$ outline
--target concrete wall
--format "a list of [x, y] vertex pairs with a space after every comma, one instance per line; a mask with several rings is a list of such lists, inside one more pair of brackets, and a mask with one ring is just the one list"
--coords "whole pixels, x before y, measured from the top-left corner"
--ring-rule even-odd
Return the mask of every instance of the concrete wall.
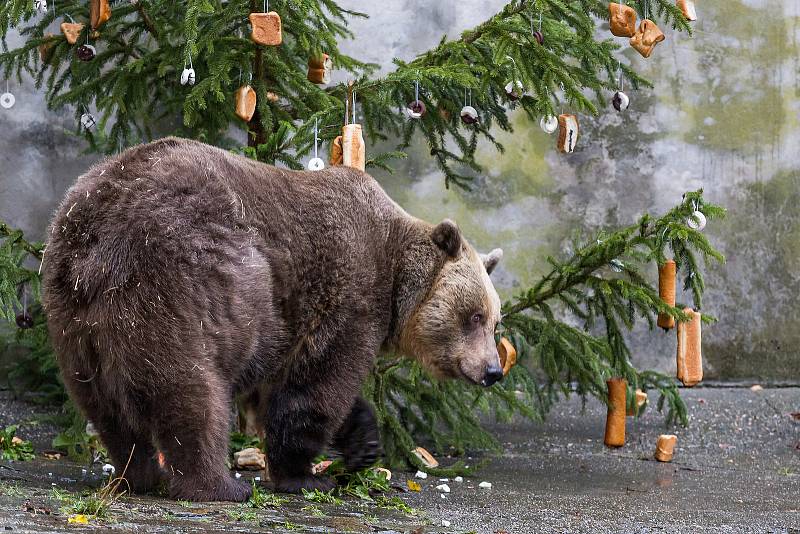
[[[434, 221], [454, 217], [474, 243], [484, 249], [502, 245], [507, 255], [496, 279], [506, 297], [535, 280], [546, 268], [545, 257], [563, 251], [576, 230], [586, 231], [632, 223], [645, 211], [660, 213], [680, 201], [682, 191], [704, 187], [708, 198], [729, 208], [729, 219], [711, 224], [706, 234], [728, 258], [726, 265], [709, 269], [704, 310], [720, 319], [703, 333], [708, 376], [722, 378], [800, 379], [800, 313], [794, 299], [800, 288], [800, 275], [794, 267], [800, 258], [800, 139], [800, 50], [799, 3], [774, 0], [706, 0], [698, 5], [700, 20], [694, 38], [665, 29], [667, 38], [647, 61], [625, 46], [620, 55], [656, 83], [654, 90], [628, 91], [633, 104], [624, 115], [605, 107], [597, 117], [581, 116], [582, 135], [576, 154], [566, 157], [555, 152], [554, 139], [519, 115], [514, 134], [500, 136], [508, 151], [502, 158], [488, 146], [480, 150], [484, 170], [472, 191], [447, 190], [424, 145], [415, 146], [396, 174], [377, 176], [395, 199], [415, 215]], [[64, 189], [93, 159], [79, 154], [84, 144], [63, 131], [74, 126], [73, 116], [46, 112], [41, 93], [29, 83], [20, 88], [11, 83], [18, 102], [12, 112], [0, 109], [0, 216], [39, 236]], [[453, 37], [503, 6], [499, 0], [392, 1], [342, 0], [342, 4], [371, 14], [370, 20], [352, 20], [358, 40], [343, 47], [358, 57], [390, 67], [393, 56], [408, 60], [437, 43], [443, 32]], [[674, 335], [642, 330], [632, 335], [636, 364], [674, 371]]]

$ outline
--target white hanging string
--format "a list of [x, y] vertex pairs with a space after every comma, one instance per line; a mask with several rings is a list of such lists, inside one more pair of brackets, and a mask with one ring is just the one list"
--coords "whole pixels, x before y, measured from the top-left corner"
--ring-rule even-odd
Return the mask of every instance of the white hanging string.
[[352, 121], [355, 125], [356, 121], [356, 92], [354, 89], [352, 92]]
[[317, 158], [318, 156], [318, 139], [319, 141], [318, 134], [318, 118], [315, 119], [314, 134], [314, 157]]
[[419, 80], [416, 80], [415, 83], [415, 102], [418, 102], [419, 100]]

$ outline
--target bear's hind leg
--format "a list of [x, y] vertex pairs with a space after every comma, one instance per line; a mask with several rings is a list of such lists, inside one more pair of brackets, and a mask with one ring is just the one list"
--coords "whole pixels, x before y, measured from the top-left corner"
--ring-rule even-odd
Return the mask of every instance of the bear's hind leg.
[[274, 484], [275, 491], [290, 493], [300, 493], [304, 490], [319, 490], [325, 492], [332, 490], [336, 485], [329, 477], [313, 475], [311, 471], [311, 462], [325, 447], [329, 438], [328, 430], [330, 426], [331, 416], [323, 411], [322, 404], [316, 401], [311, 391], [303, 386], [279, 388], [272, 394], [268, 402], [266, 431], [267, 453], [270, 476]]
[[229, 432], [231, 412], [231, 395], [220, 379], [207, 371], [185, 378], [178, 391], [161, 401], [156, 432], [159, 445], [165, 456], [165, 468], [171, 476], [170, 487], [170, 498], [194, 501], [245, 501], [252, 495], [252, 488], [248, 483], [233, 478], [225, 463], [228, 453]]
[[100, 436], [102, 442], [107, 449], [116, 469], [116, 476], [123, 477], [133, 493], [146, 493], [155, 489], [165, 476], [156, 459], [156, 450], [152, 442], [152, 436], [144, 432], [138, 432], [122, 421], [120, 417], [104, 414], [91, 419]]
[[358, 396], [349, 414], [337, 432], [332, 445], [342, 453], [346, 467], [349, 471], [354, 471], [368, 467], [374, 464], [382, 453], [381, 449], [379, 432], [374, 412], [371, 406], [362, 398]]

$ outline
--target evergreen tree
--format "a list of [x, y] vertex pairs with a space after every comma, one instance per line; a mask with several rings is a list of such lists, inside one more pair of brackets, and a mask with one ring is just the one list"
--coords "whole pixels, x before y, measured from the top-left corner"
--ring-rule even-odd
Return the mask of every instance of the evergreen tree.
[[[50, 0], [50, 10], [37, 13], [31, 0], [8, 0], [0, 7], [1, 73], [21, 79], [24, 72], [34, 77], [52, 110], [70, 109], [91, 150], [109, 153], [168, 132], [241, 151], [261, 161], [297, 168], [314, 147], [314, 127], [325, 142], [337, 137], [346, 114], [363, 123], [368, 143], [400, 138], [397, 151], [370, 155], [366, 166], [387, 168], [392, 157], [400, 157], [415, 135], [423, 135], [448, 185], [469, 187], [477, 143], [483, 139], [503, 150], [492, 134], [493, 129], [512, 130], [508, 115], [519, 108], [535, 121], [562, 108], [594, 114], [617, 84], [620, 70], [633, 87], [650, 84], [616, 57], [620, 45], [597, 28], [608, 15], [607, 3], [593, 0], [517, 0], [509, 3], [495, 16], [407, 62], [396, 59], [394, 71], [376, 78], [376, 67], [339, 52], [337, 42], [351, 37], [347, 18], [365, 16], [339, 7], [333, 0], [273, 0], [268, 6], [282, 17], [283, 44], [273, 47], [252, 42], [248, 14], [266, 9], [263, 0], [120, 1], [112, 4], [112, 18], [92, 30], [88, 0]], [[686, 225], [696, 209], [710, 219], [724, 214], [722, 208], [704, 202], [701, 192], [688, 193], [681, 204], [660, 218], [643, 217], [636, 226], [605, 232], [575, 246], [564, 259], [550, 258], [552, 272], [505, 304], [501, 333], [516, 345], [520, 362], [503, 382], [481, 392], [457, 382], [436, 383], [414, 363], [389, 356], [380, 358], [366, 387], [377, 408], [388, 459], [420, 464], [409, 452], [419, 440], [459, 450], [497, 445], [481, 427], [477, 414], [489, 410], [504, 418], [516, 413], [540, 419], [559, 396], [574, 392], [606, 399], [606, 377], [626, 376], [630, 387], [660, 391], [659, 410], [666, 403], [668, 421], [687, 419], [673, 378], [633, 368], [624, 333], [640, 318], [652, 325], [656, 313], [687, 319], [679, 308], [666, 306], [650, 283], [647, 269], [664, 262], [670, 248], [699, 309], [704, 280], [695, 255], [722, 260], [702, 234]], [[26, 241], [20, 232], [0, 224], [0, 312], [12, 320], [20, 307], [20, 287], [27, 285], [34, 300], [38, 295], [38, 274], [25, 260], [42, 258], [42, 245]], [[44, 331], [44, 316], [34, 303], [34, 329], [11, 334], [15, 341], [33, 348], [18, 366], [36, 371], [17, 374], [62, 393]], [[679, 9], [668, 0], [626, 2], [658, 22], [687, 32], [689, 28]], [[350, 82], [320, 86], [307, 80], [308, 62], [326, 53]], [[257, 96], [256, 111], [246, 123], [235, 114], [234, 92], [242, 85], [251, 84]], [[84, 24], [74, 45], [64, 35], [47, 33], [63, 19]], [[414, 121], [401, 112], [417, 95], [429, 111]], [[463, 124], [458, 111], [469, 101], [480, 117], [475, 124]], [[76, 47], [89, 42], [96, 46], [96, 57], [85, 62], [76, 58]], [[100, 119], [95, 129], [81, 128], [79, 117], [95, 109]], [[8, 49], [5, 38], [12, 27], [26, 39], [20, 47]], [[247, 147], [239, 147], [229, 135], [232, 126], [247, 130]], [[180, 85], [181, 71], [188, 66], [195, 68], [197, 83]], [[509, 82], [517, 95], [506, 93]]]

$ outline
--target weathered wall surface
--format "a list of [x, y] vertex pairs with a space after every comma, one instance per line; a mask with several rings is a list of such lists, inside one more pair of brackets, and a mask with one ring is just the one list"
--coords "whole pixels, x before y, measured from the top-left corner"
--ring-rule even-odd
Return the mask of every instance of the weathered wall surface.
[[[581, 116], [582, 136], [576, 154], [564, 157], [554, 150], [554, 139], [518, 116], [514, 134], [501, 137], [508, 150], [503, 158], [487, 147], [480, 155], [484, 168], [472, 192], [446, 189], [424, 146], [417, 146], [395, 174], [377, 176], [392, 196], [414, 215], [434, 221], [454, 217], [478, 248], [503, 247], [507, 254], [497, 279], [505, 296], [533, 282], [546, 268], [544, 258], [562, 251], [577, 228], [585, 232], [634, 222], [645, 211], [661, 212], [678, 202], [683, 191], [703, 187], [708, 198], [729, 208], [729, 219], [711, 224], [706, 234], [728, 257], [728, 263], [709, 272], [704, 310], [720, 319], [703, 333], [708, 376], [723, 378], [767, 378], [783, 380], [800, 379], [800, 309], [795, 303], [800, 287], [797, 265], [800, 259], [800, 99], [800, 3], [775, 0], [707, 0], [700, 5], [696, 36], [678, 35], [666, 28], [667, 38], [647, 61], [626, 46], [620, 55], [654, 81], [654, 90], [628, 91], [633, 103], [624, 115], [605, 107], [597, 117]], [[46, 112], [41, 93], [29, 83], [20, 88], [11, 82], [18, 102], [12, 112], [0, 109], [0, 216], [40, 236], [56, 202], [70, 182], [88, 166], [92, 158], [78, 155], [84, 144], [63, 131], [74, 124], [71, 114]], [[497, 10], [504, 1], [448, 0], [442, 2], [342, 0], [343, 4], [370, 14], [370, 20], [352, 20], [358, 40], [344, 46], [351, 54], [389, 66], [393, 57], [407, 59], [436, 44], [443, 32], [453, 36]], [[632, 335], [637, 364], [671, 372], [674, 366], [674, 335], [639, 330]]]

